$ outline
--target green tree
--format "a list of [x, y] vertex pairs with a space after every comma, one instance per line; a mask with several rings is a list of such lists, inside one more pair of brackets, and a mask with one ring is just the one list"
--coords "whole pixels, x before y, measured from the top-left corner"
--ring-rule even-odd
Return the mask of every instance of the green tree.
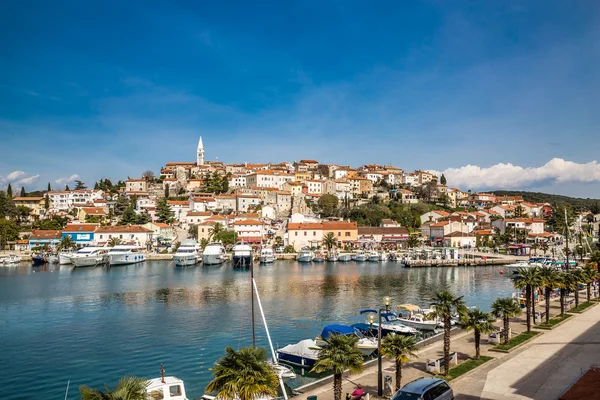
[[114, 247], [121, 244], [122, 243], [121, 239], [116, 237], [112, 237], [107, 243], [108, 247]]
[[323, 217], [329, 217], [335, 214], [338, 206], [339, 200], [337, 196], [330, 194], [325, 194], [318, 198], [317, 203]]
[[72, 249], [76, 247], [76, 245], [72, 238], [72, 236], [68, 235], [66, 235], [62, 237], [60, 242], [57, 246], [59, 250], [65, 250]]
[[419, 239], [416, 235], [411, 234], [409, 237], [409, 238], [406, 243], [407, 247], [410, 249], [412, 248], [419, 247], [421, 243]]
[[196, 225], [190, 225], [189, 229], [188, 227], [188, 233], [187, 231], [188, 237], [195, 239], [196, 241], [198, 237], [198, 226]]
[[545, 317], [546, 323], [549, 323], [550, 305], [550, 299], [552, 291], [556, 286], [557, 272], [554, 267], [547, 266], [543, 266], [539, 268], [539, 277], [541, 281], [541, 285], [544, 287], [545, 307]]
[[395, 363], [395, 381], [396, 391], [401, 388], [402, 372], [402, 364], [408, 362], [409, 358], [416, 356], [414, 352], [418, 350], [415, 339], [411, 336], [400, 335], [392, 333], [384, 337], [381, 343], [381, 347], [382, 355], [388, 358], [394, 359]]
[[203, 251], [209, 243], [208, 239], [204, 238], [202, 238], [200, 242], [200, 245], [202, 249]]
[[168, 199], [170, 195], [170, 188], [169, 184], [165, 183], [164, 193], [164, 197]]
[[440, 184], [442, 185], [446, 185], [447, 181], [445, 176], [444, 175], [443, 173], [440, 178]]
[[13, 241], [18, 240], [19, 236], [19, 228], [16, 222], [11, 220], [8, 220], [4, 218], [0, 218], [0, 248], [4, 249], [8, 241]]
[[565, 302], [567, 291], [569, 287], [570, 282], [568, 281], [568, 277], [566, 272], [561, 271], [557, 271], [555, 275], [555, 287], [559, 289], [560, 295], [560, 316], [563, 317], [565, 313]]
[[531, 333], [531, 324], [533, 288], [540, 284], [540, 277], [538, 268], [534, 267], [535, 268], [519, 268], [516, 275], [512, 277], [513, 281], [514, 287], [518, 289], [525, 289], [526, 305], [526, 314], [527, 332]]
[[50, 219], [45, 219], [37, 223], [37, 229], [44, 230], [60, 230], [64, 228], [66, 224], [66, 220], [67, 219], [56, 216], [54, 216]]
[[283, 252], [286, 253], [294, 253], [296, 252], [295, 248], [291, 245], [287, 245], [284, 249]]
[[16, 207], [17, 215], [17, 221], [20, 225], [23, 221], [23, 220], [27, 220], [29, 218], [31, 210], [27, 207], [21, 205]]
[[525, 210], [521, 204], [518, 204], [515, 208], [514, 213], [514, 217], [517, 218], [523, 218], [527, 216]]
[[597, 268], [591, 263], [585, 266], [582, 271], [583, 273], [584, 282], [586, 285], [586, 292], [587, 302], [590, 302], [591, 298], [591, 285], [595, 280], [600, 278]]
[[87, 189], [87, 187], [84, 183], [84, 182], [80, 180], [76, 180], [75, 182], [76, 186], [75, 185], [75, 190], [83, 190]]
[[125, 196], [126, 195], [122, 195], [117, 198], [114, 208], [114, 213], [116, 216], [120, 216], [130, 207], [131, 203], [129, 197]]
[[444, 375], [448, 376], [450, 363], [450, 342], [451, 316], [455, 313], [462, 315], [466, 309], [463, 296], [457, 296], [453, 293], [444, 289], [434, 295], [431, 306], [432, 312], [426, 315], [428, 319], [438, 319], [443, 321], [444, 331]]
[[222, 244], [226, 246], [235, 244], [237, 241], [238, 236], [236, 232], [227, 230], [224, 230], [214, 237], [214, 240], [222, 242]]
[[25, 190], [23, 186], [22, 188], [21, 186], [20, 197], [26, 197], [27, 195]]
[[277, 396], [279, 382], [278, 377], [275, 371], [267, 362], [267, 353], [264, 348], [252, 347], [245, 347], [237, 351], [229, 346], [225, 349], [226, 354], [217, 361], [212, 369], [213, 373], [213, 380], [206, 386], [206, 391], [215, 394], [218, 399], [226, 399], [253, 400], [264, 396], [273, 397]]
[[11, 184], [9, 183], [7, 187], [7, 192], [6, 192], [8, 197], [12, 198], [13, 197], [13, 193]]
[[170, 224], [174, 222], [174, 213], [170, 206], [169, 206], [167, 198], [163, 197], [163, 198], [158, 199], [157, 203], [156, 212], [157, 218], [159, 222]]
[[119, 225], [128, 225], [135, 224], [137, 221], [137, 215], [134, 210], [133, 204], [130, 204], [125, 211], [121, 216], [119, 223]]
[[354, 336], [335, 335], [329, 337], [328, 344], [319, 348], [318, 353], [318, 359], [311, 371], [319, 373], [333, 373], [334, 377], [333, 384], [334, 400], [342, 400], [342, 375], [347, 369], [352, 374], [363, 372], [364, 368], [362, 353], [357, 347], [358, 337]]
[[514, 299], [510, 298], [499, 298], [493, 302], [491, 306], [492, 310], [491, 313], [494, 317], [503, 319], [504, 332], [503, 336], [504, 344], [507, 345], [509, 340], [510, 318], [518, 316], [521, 312], [520, 306]]
[[0, 191], [0, 219], [9, 218], [15, 218], [17, 215], [17, 210], [13, 200], [11, 196], [9, 196], [2, 191]]
[[323, 245], [326, 246], [329, 251], [336, 245], [337, 241], [333, 232], [329, 232], [324, 236], [323, 241]]
[[575, 301], [575, 307], [579, 307], [579, 286], [585, 279], [582, 270], [578, 269], [572, 269], [566, 273], [566, 278], [567, 288], [569, 291], [574, 293]]
[[105, 386], [104, 390], [100, 389], [93, 389], [86, 386], [80, 386], [81, 400], [147, 400], [148, 396], [146, 389], [148, 387], [149, 381], [148, 380], [135, 377], [123, 377], [118, 383], [115, 389], [111, 390]]
[[460, 323], [465, 331], [474, 330], [475, 351], [476, 349], [475, 359], [479, 361], [480, 355], [480, 346], [481, 334], [487, 334], [495, 330], [493, 325], [494, 319], [489, 314], [477, 309], [469, 309], [460, 317]]
[[65, 186], [65, 191], [70, 191], [70, 190], [68, 185]]
[[48, 194], [46, 194], [44, 198], [44, 206], [45, 210], [48, 210], [50, 207], [50, 202]]
[[149, 214], [148, 214], [147, 210], [145, 210], [137, 214], [136, 221], [135, 223], [139, 225], [143, 225], [149, 222], [150, 222], [151, 219]]
[[48, 193], [49, 192], [53, 189], [51, 189], [51, 185], [50, 182], [48, 182], [47, 189]]
[[217, 240], [219, 239], [215, 239], [224, 231], [224, 228], [222, 224], [217, 222], [218, 223], [214, 223], [210, 229], [209, 227], [209, 239]]

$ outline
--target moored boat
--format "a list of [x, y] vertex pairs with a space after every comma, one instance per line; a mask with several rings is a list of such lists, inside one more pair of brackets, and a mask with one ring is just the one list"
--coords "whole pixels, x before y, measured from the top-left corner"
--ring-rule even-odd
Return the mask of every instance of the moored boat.
[[357, 262], [364, 262], [368, 260], [368, 255], [362, 250], [356, 250], [354, 256], [353, 254], [352, 260], [356, 261]]
[[59, 265], [65, 265], [72, 264], [71, 257], [74, 253], [71, 251], [62, 251], [58, 253], [59, 263]]
[[298, 254], [297, 261], [303, 263], [311, 263], [314, 257], [314, 254], [310, 248], [302, 248]]
[[425, 317], [426, 311], [415, 305], [411, 304], [404, 304], [398, 306], [399, 309], [404, 311], [406, 315], [398, 314], [398, 321], [405, 325], [421, 330], [428, 331], [433, 331], [439, 326], [439, 321], [435, 320], [430, 320]]
[[295, 344], [291, 344], [277, 350], [277, 355], [279, 360], [282, 360], [289, 364], [303, 367], [311, 367], [318, 361], [318, 347], [314, 339], [305, 339]]
[[200, 245], [196, 241], [192, 239], [185, 239], [181, 244], [177, 250], [173, 257], [174, 262], [176, 266], [190, 266], [195, 265], [202, 261], [202, 257]]
[[110, 249], [108, 253], [109, 257], [109, 265], [124, 265], [133, 264], [145, 261], [145, 255], [141, 252], [142, 248], [138, 246], [126, 245], [117, 245]]
[[107, 264], [109, 259], [107, 249], [103, 248], [95, 247], [83, 247], [71, 256], [71, 261], [75, 267], [90, 267]]
[[363, 335], [360, 331], [353, 327], [342, 325], [329, 325], [324, 327], [320, 335], [315, 340], [318, 347], [323, 347], [328, 345], [328, 339], [332, 336], [342, 335], [347, 336], [355, 336], [359, 339], [356, 345], [363, 355], [363, 356], [367, 356], [373, 353], [377, 349], [378, 345], [377, 341], [372, 338], [369, 338]]
[[222, 264], [227, 258], [225, 249], [221, 242], [214, 242], [208, 244], [205, 248], [202, 255], [202, 262], [206, 265], [215, 265]]
[[150, 379], [147, 383], [146, 390], [148, 400], [187, 400], [184, 381], [174, 376], [164, 376], [164, 370], [161, 364], [161, 377], [159, 378]]
[[338, 259], [339, 262], [351, 262], [353, 259], [353, 255], [349, 253], [341, 253], [343, 254], [339, 254]]
[[276, 260], [275, 254], [273, 248], [269, 247], [264, 247], [263, 249], [262, 247], [259, 257], [259, 262], [262, 263], [272, 263]]
[[38, 266], [43, 265], [47, 263], [47, 258], [46, 254], [41, 253], [33, 256], [32, 257], [32, 263], [34, 266]]
[[339, 257], [339, 252], [338, 252], [334, 250], [334, 251], [329, 252], [326, 258], [327, 261], [330, 262], [334, 262], [338, 261]]
[[319, 251], [315, 253], [312, 261], [315, 262], [324, 262], [325, 260], [325, 256], [321, 251], [320, 253]]
[[251, 246], [247, 244], [242, 243], [234, 246], [233, 251], [231, 262], [233, 267], [248, 267], [252, 264], [253, 258], [253, 251]]
[[368, 254], [368, 261], [373, 262], [379, 262], [380, 260], [380, 256], [379, 252], [375, 250], [371, 250]]
[[4, 263], [6, 265], [12, 265], [19, 264], [21, 261], [21, 257], [17, 255], [11, 254], [3, 259], [2, 258], [2, 263]]

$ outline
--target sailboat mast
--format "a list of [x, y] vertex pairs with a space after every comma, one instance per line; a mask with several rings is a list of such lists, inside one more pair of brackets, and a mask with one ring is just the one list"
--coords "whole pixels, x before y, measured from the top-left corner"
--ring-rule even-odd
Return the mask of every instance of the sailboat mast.
[[566, 258], [566, 270], [568, 271], [570, 267], [569, 262], [569, 248], [568, 239], [569, 231], [567, 215], [567, 211], [566, 206], [564, 210], [565, 216], [565, 228], [566, 248], [566, 252], [565, 250]]
[[251, 289], [251, 308], [252, 330], [252, 347], [255, 347], [255, 320], [254, 299], [254, 278], [253, 267], [253, 263], [252, 259], [250, 263]]

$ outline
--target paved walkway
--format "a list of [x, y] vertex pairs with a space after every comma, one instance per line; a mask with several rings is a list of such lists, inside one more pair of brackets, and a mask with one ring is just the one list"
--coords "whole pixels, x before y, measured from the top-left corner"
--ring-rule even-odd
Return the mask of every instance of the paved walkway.
[[556, 399], [568, 389], [591, 365], [600, 363], [600, 306], [596, 306], [585, 313], [571, 317], [568, 321], [551, 331], [545, 331], [545, 333], [514, 353], [492, 362], [452, 385], [457, 400], [480, 399]]

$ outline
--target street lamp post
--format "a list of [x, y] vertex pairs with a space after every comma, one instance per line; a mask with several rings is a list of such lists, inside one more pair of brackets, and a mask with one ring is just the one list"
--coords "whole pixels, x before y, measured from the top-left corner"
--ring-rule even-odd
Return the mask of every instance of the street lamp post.
[[391, 304], [391, 299], [388, 295], [382, 299], [386, 308], [384, 309], [379, 308], [378, 313], [378, 396], [383, 396], [383, 383], [382, 360], [381, 348], [382, 330], [382, 312], [388, 312]]

